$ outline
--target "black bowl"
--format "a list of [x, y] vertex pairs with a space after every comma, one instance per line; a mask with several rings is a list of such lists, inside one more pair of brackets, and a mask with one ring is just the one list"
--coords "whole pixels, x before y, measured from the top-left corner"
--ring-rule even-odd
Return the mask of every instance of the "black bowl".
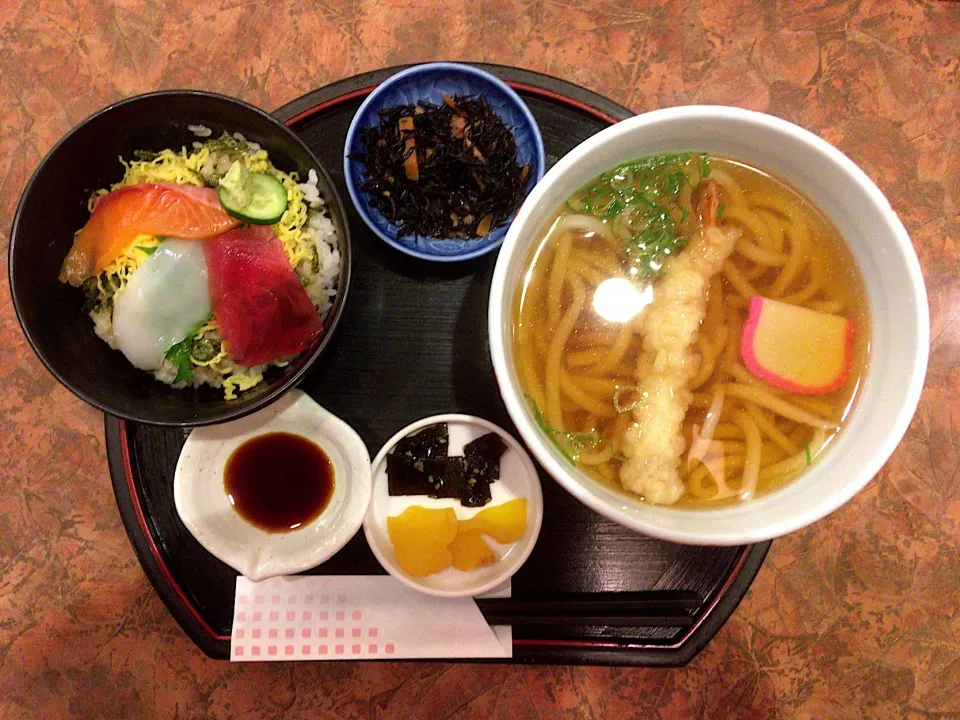
[[[9, 278], [14, 307], [30, 344], [51, 373], [76, 395], [105, 412], [135, 421], [160, 425], [199, 426], [235, 419], [267, 405], [296, 384], [328, 347], [343, 311], [349, 284], [351, 264], [350, 240], [341, 202], [329, 177], [309, 148], [281, 123], [256, 107], [221, 95], [195, 91], [165, 91], [138, 96], [113, 104], [74, 127], [46, 156], [27, 185], [14, 218], [9, 245]], [[239, 132], [268, 151], [271, 161], [283, 171], [297, 171], [303, 180], [311, 167], [318, 172], [320, 189], [337, 230], [342, 263], [337, 296], [325, 319], [323, 335], [316, 346], [236, 400], [224, 400], [222, 391], [209, 388], [175, 390], [134, 367], [95, 334], [92, 321], [83, 310], [84, 293], [57, 280], [60, 267], [77, 231], [88, 219], [87, 201], [93, 191], [120, 180], [124, 171], [117, 157], [131, 158], [134, 150], [189, 147], [196, 138], [187, 125], [203, 125], [212, 129], [215, 137], [224, 131]]]

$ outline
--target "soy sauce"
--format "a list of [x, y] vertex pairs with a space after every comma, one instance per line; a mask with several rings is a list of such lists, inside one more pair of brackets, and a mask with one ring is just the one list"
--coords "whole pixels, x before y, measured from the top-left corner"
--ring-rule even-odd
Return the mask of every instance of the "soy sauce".
[[334, 469], [327, 455], [319, 446], [302, 436], [286, 432], [272, 432], [252, 438], [235, 449], [228, 458], [224, 472], [224, 488], [236, 513], [252, 524], [270, 533], [283, 533], [295, 530], [314, 520], [327, 508], [334, 490]]

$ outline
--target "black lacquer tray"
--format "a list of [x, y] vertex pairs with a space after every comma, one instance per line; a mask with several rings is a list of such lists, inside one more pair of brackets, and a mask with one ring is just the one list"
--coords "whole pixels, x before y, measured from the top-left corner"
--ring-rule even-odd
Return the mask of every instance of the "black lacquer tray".
[[[496, 253], [462, 264], [425, 263], [398, 253], [377, 239], [348, 207], [355, 252], [351, 294], [331, 351], [300, 387], [355, 428], [365, 440], [372, 456], [395, 431], [426, 415], [459, 411], [483, 417], [514, 431], [498, 392], [487, 345], [487, 299]], [[684, 627], [666, 627], [661, 623], [644, 627], [514, 627], [514, 662], [631, 665], [683, 665], [712, 638], [743, 597], [764, 559], [770, 543], [730, 548], [680, 546], [640, 536], [592, 512], [541, 471], [545, 508], [543, 527], [533, 555], [513, 579], [513, 597], [532, 600], [569, 593], [588, 601], [599, 593], [654, 590], [677, 591], [694, 600]], [[177, 621], [203, 651], [214, 658], [228, 658], [236, 572], [209, 554], [189, 534], [174, 511], [173, 474], [187, 431], [131, 423], [106, 417], [107, 452], [119, 509], [132, 543], [150, 581]], [[584, 139], [630, 114], [628, 110], [587, 90], [550, 77], [512, 68], [484, 65], [518, 91], [539, 121], [550, 165]], [[353, 77], [312, 92], [275, 112], [312, 147], [345, 198], [341, 154], [349, 122], [367, 93], [399, 67]], [[341, 552], [313, 572], [325, 574], [383, 574], [360, 532]]]

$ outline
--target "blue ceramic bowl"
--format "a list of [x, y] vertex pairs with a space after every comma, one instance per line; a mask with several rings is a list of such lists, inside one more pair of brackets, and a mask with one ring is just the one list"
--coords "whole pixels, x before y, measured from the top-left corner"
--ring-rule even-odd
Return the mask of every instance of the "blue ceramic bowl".
[[432, 261], [459, 261], [474, 258], [496, 249], [502, 243], [513, 217], [495, 228], [485, 237], [466, 240], [429, 238], [400, 233], [398, 226], [390, 222], [369, 203], [368, 194], [359, 187], [363, 180], [364, 164], [350, 155], [362, 152], [359, 131], [379, 124], [378, 111], [400, 105], [407, 105], [425, 101], [437, 104], [443, 104], [443, 95], [484, 95], [494, 110], [512, 131], [517, 147], [517, 159], [520, 165], [530, 164], [530, 172], [524, 192], [524, 197], [543, 176], [546, 164], [542, 137], [533, 115], [518, 95], [503, 82], [491, 74], [468, 65], [449, 63], [433, 63], [413, 67], [397, 73], [381, 84], [368, 96], [355, 115], [348, 130], [344, 151], [344, 171], [347, 189], [358, 213], [371, 230], [388, 244], [411, 256]]

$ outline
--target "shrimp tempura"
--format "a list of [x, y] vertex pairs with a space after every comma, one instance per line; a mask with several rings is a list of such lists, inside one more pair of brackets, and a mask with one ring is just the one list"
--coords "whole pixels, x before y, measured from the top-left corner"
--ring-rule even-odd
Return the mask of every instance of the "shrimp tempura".
[[621, 469], [620, 480], [625, 488], [644, 497], [648, 502], [667, 505], [677, 503], [685, 490], [679, 473], [680, 459], [686, 445], [680, 428], [691, 401], [690, 382], [697, 370], [700, 358], [693, 349], [706, 309], [706, 294], [710, 281], [733, 250], [740, 230], [714, 227], [716, 197], [716, 187], [709, 187], [702, 201], [707, 210], [701, 213], [704, 229], [692, 238], [688, 246], [665, 265], [665, 273], [656, 286], [654, 299], [642, 318], [643, 350], [639, 356], [637, 373], [640, 402], [633, 411], [635, 422], [626, 428], [623, 440], [623, 451], [628, 460]]

